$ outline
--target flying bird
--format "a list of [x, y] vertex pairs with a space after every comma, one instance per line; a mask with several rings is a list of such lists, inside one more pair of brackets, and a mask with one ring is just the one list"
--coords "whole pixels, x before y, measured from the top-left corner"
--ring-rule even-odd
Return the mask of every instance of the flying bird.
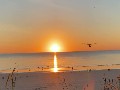
[[95, 8], [96, 8], [96, 6], [92, 7]]
[[97, 44], [95, 43], [91, 44], [93, 43], [81, 43], [87, 45], [89, 46], [87, 47], [92, 47], [93, 44]]
[[90, 48], [92, 44], [85, 44], [88, 45]]

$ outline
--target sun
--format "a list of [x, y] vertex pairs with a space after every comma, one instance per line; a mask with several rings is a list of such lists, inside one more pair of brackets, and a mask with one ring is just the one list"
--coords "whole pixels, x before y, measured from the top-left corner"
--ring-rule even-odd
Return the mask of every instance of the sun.
[[59, 52], [60, 50], [60, 46], [57, 44], [52, 44], [50, 48], [51, 52]]

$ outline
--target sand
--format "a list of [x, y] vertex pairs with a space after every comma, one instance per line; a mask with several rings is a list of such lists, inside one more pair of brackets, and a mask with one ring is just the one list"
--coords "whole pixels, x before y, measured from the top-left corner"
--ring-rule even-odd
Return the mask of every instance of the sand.
[[[104, 70], [86, 71], [76, 71], [58, 72], [57, 73], [51, 72], [33, 72], [17, 73], [13, 73], [13, 75], [8, 73], [0, 73], [0, 90], [118, 90], [119, 86], [119, 82], [117, 77], [120, 75], [120, 70], [115, 69], [113, 70]], [[108, 88], [110, 89], [107, 89]]]

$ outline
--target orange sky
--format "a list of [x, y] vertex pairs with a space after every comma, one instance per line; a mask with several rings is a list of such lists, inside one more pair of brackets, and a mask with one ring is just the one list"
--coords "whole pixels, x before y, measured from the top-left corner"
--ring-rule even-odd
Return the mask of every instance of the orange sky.
[[[95, 2], [94, 2], [90, 0], [78, 0], [74, 1], [70, 0], [39, 0], [41, 1], [35, 0], [23, 0], [19, 1], [8, 1], [7, 3], [4, 1], [0, 2], [0, 8], [1, 12], [0, 19], [0, 53], [12, 53], [39, 52], [46, 52], [50, 51], [49, 48], [51, 44], [56, 42], [57, 43], [62, 47], [61, 51], [74, 51], [93, 50], [119, 50], [120, 48], [120, 29], [119, 25], [120, 21], [120, 13], [119, 11], [120, 7], [119, 3], [120, 1], [99, 0], [95, 0]], [[81, 43], [97, 43], [97, 44], [90, 48], [86, 45]], [[96, 6], [95, 8], [93, 7]]]

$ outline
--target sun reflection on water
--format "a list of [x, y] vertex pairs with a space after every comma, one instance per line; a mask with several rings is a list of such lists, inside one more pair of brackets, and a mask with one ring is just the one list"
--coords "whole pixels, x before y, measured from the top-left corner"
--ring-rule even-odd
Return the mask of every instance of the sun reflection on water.
[[53, 72], [58, 72], [58, 68], [57, 59], [56, 52], [54, 55], [54, 65]]

